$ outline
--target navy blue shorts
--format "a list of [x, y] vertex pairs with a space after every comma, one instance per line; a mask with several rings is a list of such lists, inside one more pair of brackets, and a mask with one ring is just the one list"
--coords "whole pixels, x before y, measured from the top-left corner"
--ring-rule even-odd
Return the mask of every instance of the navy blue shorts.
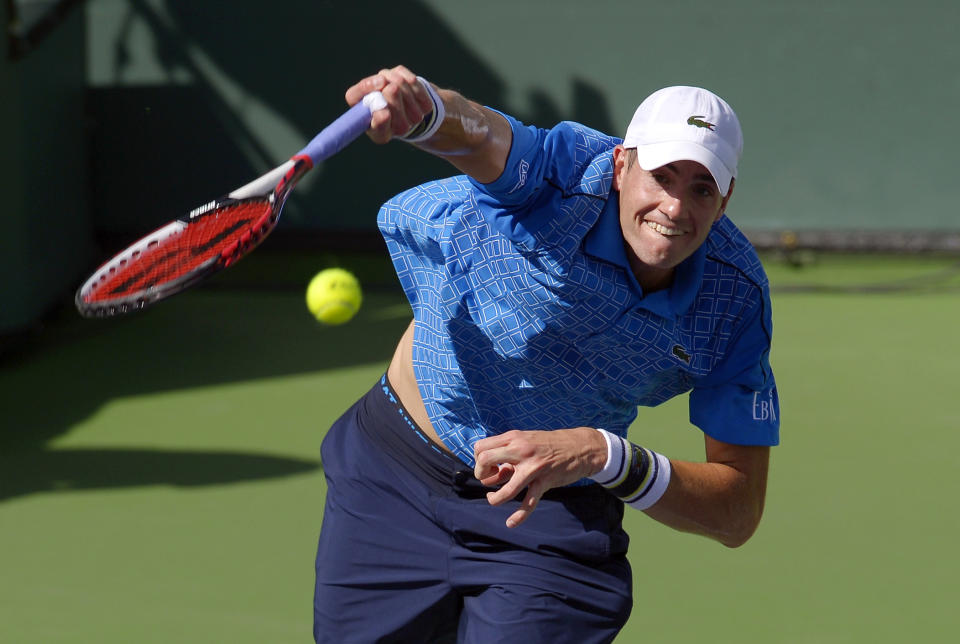
[[314, 635], [317, 642], [528, 642], [611, 642], [630, 616], [632, 575], [626, 556], [628, 537], [622, 528], [623, 504], [597, 485], [549, 490], [525, 523], [513, 529], [505, 527], [506, 518], [517, 509], [519, 499], [495, 508], [486, 501], [484, 488], [466, 465], [439, 448], [413, 424], [384, 378], [333, 424], [322, 444], [322, 460], [328, 487], [316, 562]]

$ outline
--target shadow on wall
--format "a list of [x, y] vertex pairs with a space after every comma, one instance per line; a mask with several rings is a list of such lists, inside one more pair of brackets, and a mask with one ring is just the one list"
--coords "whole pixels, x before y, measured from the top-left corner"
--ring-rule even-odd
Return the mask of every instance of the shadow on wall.
[[[549, 126], [565, 118], [584, 121], [609, 131], [610, 115], [602, 93], [585, 81], [572, 81], [573, 113], [564, 114], [543, 91], [528, 94], [531, 109], [521, 113], [504, 104], [505, 84], [425, 3], [412, 1], [388, 3], [359, 2], [341, 3], [296, 0], [280, 3], [187, 3], [164, 1], [129, 0], [115, 4], [121, 12], [111, 41], [92, 44], [108, 53], [98, 75], [112, 80], [90, 90], [92, 199], [98, 232], [134, 238], [218, 194], [225, 193], [286, 159], [345, 108], [343, 93], [352, 83], [382, 68], [402, 63], [441, 86], [453, 87], [479, 102], [506, 110], [527, 123]], [[277, 232], [324, 228], [373, 231], [376, 211], [383, 201], [407, 187], [454, 172], [449, 165], [404, 145], [377, 147], [363, 139], [338, 155], [295, 190]], [[137, 61], [152, 60], [169, 82], [139, 82]], [[146, 27], [151, 37], [138, 36]]]
[[[90, 45], [107, 49], [106, 81], [88, 90], [92, 213], [99, 233], [117, 244], [136, 238], [212, 197], [241, 185], [294, 153], [321, 127], [344, 110], [343, 91], [358, 79], [400, 62], [442, 86], [454, 87], [479, 102], [504, 109], [527, 123], [548, 126], [567, 117], [602, 127], [610, 121], [603, 95], [587, 82], [572, 81], [573, 113], [565, 115], [544, 92], [527, 94], [530, 109], [521, 113], [504, 104], [505, 84], [423, 3], [332, 2], [293, 0], [281, 3], [186, 3], [167, 0], [120, 0], [95, 6], [115, 12], [111, 39]], [[70, 319], [44, 332], [44, 344], [30, 355], [12, 356], [0, 363], [3, 420], [0, 429], [0, 500], [35, 492], [151, 484], [204, 485], [311, 472], [320, 466], [314, 461], [246, 454], [106, 449], [52, 449], [49, 444], [115, 398], [387, 360], [410, 315], [359, 317], [348, 326], [320, 333], [299, 307], [297, 319], [283, 319], [269, 293], [184, 294], [137, 317], [105, 321]], [[376, 211], [386, 198], [419, 182], [453, 173], [448, 165], [405, 145], [377, 147], [362, 139], [297, 187], [276, 234], [328, 227], [373, 230]], [[161, 80], [143, 83], [135, 72], [145, 55], [159, 67]], [[100, 261], [117, 248], [104, 244]]]

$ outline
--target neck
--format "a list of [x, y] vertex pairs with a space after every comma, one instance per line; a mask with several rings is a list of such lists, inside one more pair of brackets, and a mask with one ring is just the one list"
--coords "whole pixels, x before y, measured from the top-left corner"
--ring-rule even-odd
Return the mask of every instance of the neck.
[[638, 282], [643, 290], [644, 294], [649, 294], [658, 291], [668, 289], [672, 284], [673, 273], [671, 272], [664, 277], [657, 279], [640, 279], [638, 276]]
[[632, 251], [624, 241], [627, 257], [631, 270], [645, 294], [654, 292], [668, 288], [671, 286], [673, 280], [675, 268], [656, 268], [643, 263]]

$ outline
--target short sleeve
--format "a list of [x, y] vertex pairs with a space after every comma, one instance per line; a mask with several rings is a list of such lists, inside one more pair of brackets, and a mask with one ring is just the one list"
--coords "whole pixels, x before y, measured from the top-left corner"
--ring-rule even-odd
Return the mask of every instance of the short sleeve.
[[501, 113], [511, 126], [513, 136], [511, 147], [503, 172], [495, 181], [485, 184], [470, 178], [480, 210], [493, 228], [521, 247], [531, 248], [537, 245], [536, 235], [558, 215], [563, 189], [571, 180], [571, 175], [577, 171], [575, 156], [577, 134], [569, 124], [562, 123], [549, 130], [525, 125], [511, 116]]
[[690, 421], [711, 437], [724, 442], [742, 445], [775, 445], [779, 444], [780, 408], [777, 387], [769, 361], [772, 332], [769, 295], [765, 287], [762, 291], [760, 306], [755, 307], [750, 318], [745, 320], [722, 361], [710, 374], [695, 385], [689, 397]]
[[504, 169], [499, 177], [491, 183], [481, 183], [471, 178], [471, 182], [480, 193], [485, 194], [505, 206], [522, 204], [530, 200], [536, 192], [547, 170], [547, 159], [543, 152], [544, 143], [549, 131], [526, 125], [509, 115], [498, 112], [510, 125], [512, 132], [512, 143]]

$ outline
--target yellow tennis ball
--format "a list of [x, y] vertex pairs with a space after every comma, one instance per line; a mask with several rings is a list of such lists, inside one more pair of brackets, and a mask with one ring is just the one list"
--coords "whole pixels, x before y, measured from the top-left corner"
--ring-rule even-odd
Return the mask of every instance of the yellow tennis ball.
[[317, 320], [327, 325], [338, 325], [349, 321], [359, 310], [362, 300], [362, 294], [359, 282], [354, 275], [344, 269], [336, 268], [324, 269], [316, 274], [307, 287], [306, 296], [307, 307]]

